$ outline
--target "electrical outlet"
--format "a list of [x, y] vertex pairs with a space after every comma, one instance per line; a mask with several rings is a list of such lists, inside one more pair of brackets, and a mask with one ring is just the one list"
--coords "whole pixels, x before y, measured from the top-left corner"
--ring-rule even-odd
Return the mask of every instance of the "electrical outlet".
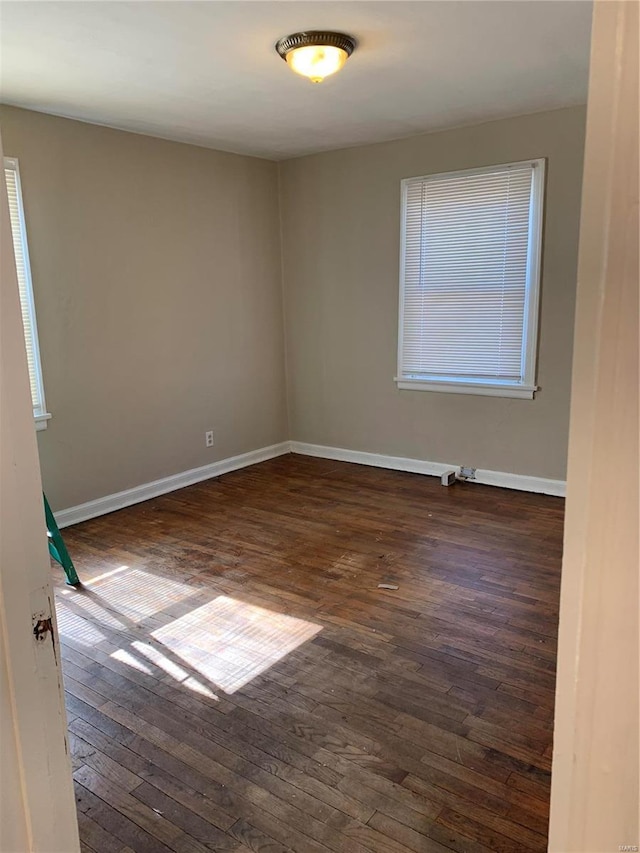
[[456, 481], [456, 473], [454, 469], [447, 471], [441, 475], [441, 482], [443, 486], [449, 486], [453, 485]]
[[206, 447], [212, 447], [214, 444], [213, 431], [206, 431], [205, 434], [205, 443]]
[[475, 479], [476, 472], [476, 468], [467, 466], [461, 466], [459, 476], [463, 479]]

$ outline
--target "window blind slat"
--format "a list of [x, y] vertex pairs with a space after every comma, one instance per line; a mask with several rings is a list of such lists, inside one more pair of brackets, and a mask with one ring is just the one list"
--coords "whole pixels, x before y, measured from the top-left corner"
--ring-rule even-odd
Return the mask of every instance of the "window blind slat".
[[35, 416], [45, 414], [44, 397], [42, 388], [39, 352], [27, 244], [17, 161], [6, 159], [4, 166], [11, 228], [23, 325], [33, 408]]
[[534, 163], [491, 168], [486, 172], [461, 173], [412, 179], [405, 182], [401, 336], [399, 379], [411, 379], [443, 376], [471, 380], [484, 378], [522, 383], [525, 360], [523, 354], [530, 244], [530, 230]]

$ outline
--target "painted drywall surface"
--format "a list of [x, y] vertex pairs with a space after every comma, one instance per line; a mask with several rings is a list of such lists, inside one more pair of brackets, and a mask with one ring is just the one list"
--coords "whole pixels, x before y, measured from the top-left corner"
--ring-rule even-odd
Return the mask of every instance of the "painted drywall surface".
[[[38, 438], [44, 484], [54, 509], [60, 509], [283, 440], [288, 437], [284, 377], [277, 169], [274, 163], [112, 130], [4, 106], [0, 113], [6, 155], [18, 157], [20, 164], [47, 404], [53, 418]], [[206, 449], [204, 432], [214, 430], [214, 448]]]
[[[564, 480], [566, 467], [572, 340], [585, 110], [575, 107], [287, 161], [280, 164], [281, 213], [283, 224], [283, 262], [291, 439], [298, 441]], [[539, 157], [548, 158], [538, 370], [539, 391], [534, 401], [415, 391], [396, 390], [400, 207], [400, 182], [402, 178]]]

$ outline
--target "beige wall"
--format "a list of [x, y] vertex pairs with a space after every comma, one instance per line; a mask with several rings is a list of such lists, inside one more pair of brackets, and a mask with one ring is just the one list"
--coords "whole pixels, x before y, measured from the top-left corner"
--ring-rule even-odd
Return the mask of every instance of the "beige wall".
[[[584, 108], [573, 108], [303, 158], [277, 164], [113, 130], [3, 106], [0, 115], [6, 153], [20, 161], [48, 410], [54, 415], [39, 440], [43, 480], [54, 509], [65, 508], [286, 439], [558, 479], [565, 477], [571, 351], [584, 119]], [[408, 176], [542, 156], [549, 158], [538, 380], [542, 388], [534, 401], [397, 390], [393, 379], [396, 369], [400, 179]], [[280, 241], [282, 220], [289, 416], [287, 420]], [[206, 429], [214, 429], [214, 449], [203, 447]]]
[[[54, 509], [64, 508], [230, 456], [286, 440], [287, 430], [283, 353], [277, 164], [103, 128], [4, 106], [0, 114], [5, 153], [20, 160], [47, 404], [52, 417], [47, 430], [38, 434], [44, 484]], [[215, 447], [204, 448], [204, 431], [214, 430]]]
[[[579, 107], [510, 119], [392, 142], [331, 152], [281, 163], [280, 178], [284, 244], [283, 255], [291, 438], [298, 441], [558, 479], [565, 478], [577, 247], [585, 110]], [[548, 158], [538, 382], [542, 389], [534, 401], [414, 391], [398, 391], [393, 380], [396, 371], [400, 196], [400, 180], [406, 177], [539, 157]]]

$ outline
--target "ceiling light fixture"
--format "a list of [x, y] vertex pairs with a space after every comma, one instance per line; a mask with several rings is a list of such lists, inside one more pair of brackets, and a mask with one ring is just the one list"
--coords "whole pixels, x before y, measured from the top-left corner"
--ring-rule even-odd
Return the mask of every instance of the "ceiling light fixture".
[[315, 83], [320, 82], [326, 77], [339, 71], [357, 46], [354, 38], [342, 33], [327, 31], [308, 31], [296, 33], [282, 38], [275, 44], [275, 49], [293, 71], [308, 78]]

